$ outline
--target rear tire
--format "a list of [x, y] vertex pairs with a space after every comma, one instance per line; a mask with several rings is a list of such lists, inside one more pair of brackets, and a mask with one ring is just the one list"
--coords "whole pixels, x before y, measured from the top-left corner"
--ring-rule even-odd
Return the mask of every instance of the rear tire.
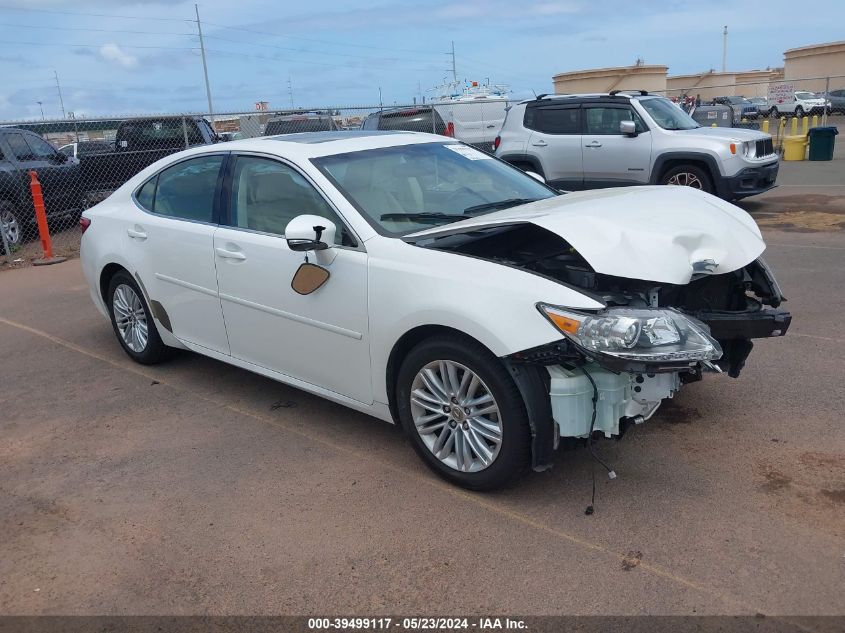
[[710, 177], [704, 169], [695, 165], [687, 164], [683, 164], [671, 168], [665, 172], [659, 184], [668, 185], [675, 185], [691, 187], [709, 193], [713, 194], [713, 186]]
[[525, 472], [529, 464], [530, 450], [530, 428], [521, 394], [500, 360], [479, 343], [458, 335], [445, 334], [432, 337], [413, 348], [402, 363], [397, 376], [396, 399], [400, 421], [416, 452], [431, 469], [441, 477], [462, 487], [473, 490], [491, 490], [503, 487]]
[[795, 116], [799, 118], [803, 118], [804, 116], [804, 111], [802, 107], [798, 105], [795, 110]]
[[126, 270], [120, 270], [113, 275], [109, 281], [107, 303], [114, 332], [125, 352], [136, 362], [146, 365], [156, 364], [168, 358], [173, 351], [162, 342], [143, 294], [132, 276]]

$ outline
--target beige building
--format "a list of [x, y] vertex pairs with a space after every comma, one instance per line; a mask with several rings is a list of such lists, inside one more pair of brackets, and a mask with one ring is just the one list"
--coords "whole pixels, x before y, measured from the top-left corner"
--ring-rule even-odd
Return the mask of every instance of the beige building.
[[811, 77], [821, 77], [817, 79], [795, 82], [796, 89], [816, 91], [824, 91], [826, 87], [826, 77], [830, 77], [830, 90], [845, 89], [845, 41], [812, 45], [790, 49], [784, 53], [784, 79], [788, 81]]
[[555, 94], [591, 93], [602, 92], [608, 92], [612, 90], [635, 90], [640, 89], [652, 92], [665, 92], [668, 67], [663, 65], [647, 65], [639, 63], [632, 66], [595, 69], [567, 72], [554, 75], [553, 80]]
[[667, 94], [671, 97], [678, 97], [684, 94], [695, 96], [699, 94], [704, 101], [720, 96], [731, 96], [740, 95], [748, 97], [761, 96], [767, 96], [769, 82], [780, 80], [783, 76], [783, 68], [760, 70], [717, 72], [712, 70], [695, 74], [671, 76], [667, 78]]

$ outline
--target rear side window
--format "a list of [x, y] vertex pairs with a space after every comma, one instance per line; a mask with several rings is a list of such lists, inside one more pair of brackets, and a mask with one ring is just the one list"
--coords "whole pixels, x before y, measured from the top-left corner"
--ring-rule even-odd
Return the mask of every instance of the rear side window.
[[139, 188], [136, 193], [136, 199], [138, 203], [148, 211], [153, 211], [154, 195], [158, 176], [155, 176]]
[[181, 162], [160, 172], [156, 178], [150, 180], [138, 190], [136, 197], [141, 205], [155, 213], [176, 218], [211, 223], [214, 219], [214, 202], [223, 156], [216, 155], [200, 157]]
[[580, 116], [580, 108], [575, 106], [560, 107], [526, 108], [524, 124], [527, 128], [550, 134], [563, 135], [577, 135], [581, 133]]

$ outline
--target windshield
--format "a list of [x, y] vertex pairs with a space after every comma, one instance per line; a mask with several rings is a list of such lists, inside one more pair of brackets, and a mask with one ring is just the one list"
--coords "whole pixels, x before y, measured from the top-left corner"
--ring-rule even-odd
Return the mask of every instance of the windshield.
[[694, 129], [701, 126], [687, 114], [676, 106], [666, 98], [651, 98], [638, 100], [640, 104], [657, 124], [664, 129], [671, 130], [681, 130]]
[[312, 160], [381, 235], [398, 236], [554, 196], [555, 192], [526, 174], [476, 149], [457, 143], [419, 143], [334, 155]]

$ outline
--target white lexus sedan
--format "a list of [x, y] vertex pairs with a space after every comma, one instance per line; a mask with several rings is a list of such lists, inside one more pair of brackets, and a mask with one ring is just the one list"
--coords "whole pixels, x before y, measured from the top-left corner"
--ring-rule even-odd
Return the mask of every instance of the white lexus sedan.
[[142, 171], [83, 216], [82, 261], [94, 303], [110, 319], [119, 344], [134, 361], [147, 364], [163, 361], [174, 348], [187, 349], [275, 379], [387, 421], [402, 424], [419, 456], [440, 476], [471, 489], [499, 488], [527, 469], [549, 469], [561, 438], [611, 437], [653, 416], [661, 402], [708, 371], [739, 375], [755, 338], [784, 335], [791, 319], [775, 279], [760, 256], [765, 247], [756, 224], [744, 211], [714, 197], [686, 187], [643, 187], [560, 194], [534, 177], [453, 139], [419, 133], [362, 131], [291, 134], [195, 148], [167, 157]]

